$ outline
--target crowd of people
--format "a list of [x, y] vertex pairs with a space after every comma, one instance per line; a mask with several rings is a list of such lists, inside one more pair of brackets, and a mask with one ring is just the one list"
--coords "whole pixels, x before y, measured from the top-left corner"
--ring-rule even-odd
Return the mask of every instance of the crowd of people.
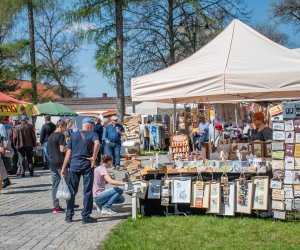
[[[44, 124], [41, 130], [40, 139], [40, 145], [42, 146], [44, 155], [44, 169], [50, 169], [52, 184], [52, 194], [53, 214], [66, 211], [66, 222], [71, 222], [74, 215], [75, 199], [79, 186], [81, 175], [83, 179], [83, 197], [82, 223], [92, 223], [97, 221], [90, 216], [94, 207], [103, 214], [112, 215], [117, 213], [111, 209], [113, 204], [124, 202], [123, 189], [125, 182], [115, 180], [113, 176], [106, 169], [111, 168], [120, 169], [120, 161], [121, 139], [124, 132], [124, 128], [118, 121], [118, 117], [115, 116], [111, 117], [111, 122], [105, 121], [102, 122], [99, 118], [84, 118], [82, 122], [82, 129], [73, 129], [73, 119], [59, 120], [55, 125], [51, 120], [51, 116], [46, 114]], [[26, 115], [10, 117], [0, 117], [0, 134], [1, 138], [0, 145], [0, 190], [12, 184], [7, 175], [19, 175], [21, 179], [25, 177], [26, 168], [28, 168], [30, 178], [34, 176], [33, 154], [34, 150], [37, 146], [37, 140], [34, 127], [29, 123]], [[62, 178], [66, 181], [71, 195], [66, 205], [66, 210], [62, 208], [56, 196], [58, 188]], [[116, 186], [105, 190], [106, 183]]]

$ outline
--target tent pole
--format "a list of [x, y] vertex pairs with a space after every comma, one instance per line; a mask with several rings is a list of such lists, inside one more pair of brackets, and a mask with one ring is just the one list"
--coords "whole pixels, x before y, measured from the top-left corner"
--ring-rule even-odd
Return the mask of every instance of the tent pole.
[[173, 103], [174, 105], [174, 109], [173, 112], [174, 110], [173, 115], [173, 134], [175, 134], [176, 130], [176, 100], [175, 98]]
[[136, 106], [135, 108], [135, 102], [132, 102], [132, 113], [135, 113], [136, 109], [135, 111]]
[[238, 125], [238, 121], [237, 110], [237, 102], [235, 105], [235, 115], [236, 127]]

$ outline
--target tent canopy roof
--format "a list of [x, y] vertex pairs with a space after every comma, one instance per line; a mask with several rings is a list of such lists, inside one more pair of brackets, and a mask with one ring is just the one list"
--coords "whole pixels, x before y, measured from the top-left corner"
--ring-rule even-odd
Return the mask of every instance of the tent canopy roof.
[[155, 101], [172, 102], [175, 100], [178, 102], [210, 102], [260, 100], [291, 99], [295, 99], [300, 97], [300, 53], [288, 49], [270, 40], [238, 20], [233, 20], [224, 31], [204, 47], [191, 56], [163, 70], [150, 74], [131, 79], [131, 86], [132, 100], [136, 102], [141, 101]]

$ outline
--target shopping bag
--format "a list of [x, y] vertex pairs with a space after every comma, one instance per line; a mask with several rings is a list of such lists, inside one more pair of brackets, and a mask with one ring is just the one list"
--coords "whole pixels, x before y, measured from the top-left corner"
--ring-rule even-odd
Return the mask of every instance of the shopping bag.
[[69, 200], [71, 197], [71, 195], [67, 184], [64, 177], [62, 177], [60, 181], [56, 195], [56, 198], [59, 199]]

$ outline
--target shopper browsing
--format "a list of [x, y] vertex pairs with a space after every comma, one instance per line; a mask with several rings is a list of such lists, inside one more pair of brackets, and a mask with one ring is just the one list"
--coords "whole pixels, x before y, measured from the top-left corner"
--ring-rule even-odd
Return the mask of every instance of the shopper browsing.
[[104, 155], [102, 158], [102, 164], [94, 169], [94, 175], [93, 192], [94, 200], [94, 204], [99, 212], [100, 210], [102, 214], [107, 214], [112, 215], [117, 213], [111, 209], [113, 204], [117, 204], [124, 203], [125, 199], [123, 195], [123, 189], [119, 187], [113, 187], [105, 190], [106, 182], [112, 185], [117, 186], [123, 186], [127, 183], [112, 179], [107, 170], [107, 168], [111, 168], [113, 160], [112, 156], [108, 155]]

